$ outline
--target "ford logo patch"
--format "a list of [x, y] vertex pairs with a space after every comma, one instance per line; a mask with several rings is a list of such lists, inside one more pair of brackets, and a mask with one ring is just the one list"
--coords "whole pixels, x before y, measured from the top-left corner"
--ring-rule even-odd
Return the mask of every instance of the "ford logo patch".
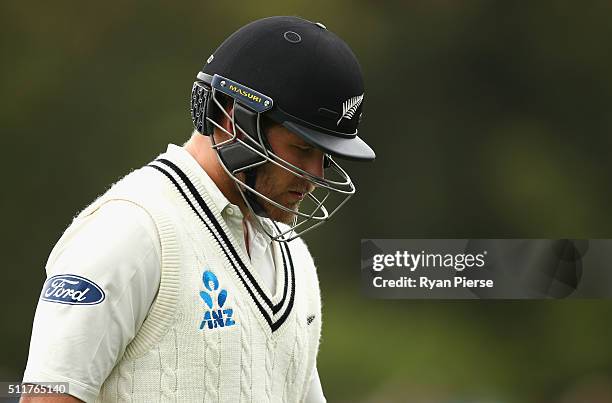
[[93, 282], [83, 277], [75, 275], [66, 274], [49, 277], [45, 282], [41, 296], [42, 300], [50, 302], [75, 305], [92, 305], [100, 303], [105, 299], [105, 295], [102, 289]]

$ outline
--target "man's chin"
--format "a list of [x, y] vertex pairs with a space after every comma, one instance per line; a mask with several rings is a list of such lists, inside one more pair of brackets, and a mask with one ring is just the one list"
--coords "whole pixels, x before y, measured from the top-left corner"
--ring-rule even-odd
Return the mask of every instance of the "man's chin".
[[269, 209], [272, 211], [267, 211], [268, 215], [272, 220], [286, 224], [292, 224], [295, 216], [297, 214], [286, 211], [273, 207], [275, 208]]
[[[268, 216], [272, 220], [286, 224], [292, 224], [296, 215], [294, 212], [290, 212], [279, 208], [268, 203], [267, 202], [265, 209]], [[299, 202], [289, 206], [284, 206], [288, 209], [293, 211], [297, 211], [299, 207]]]

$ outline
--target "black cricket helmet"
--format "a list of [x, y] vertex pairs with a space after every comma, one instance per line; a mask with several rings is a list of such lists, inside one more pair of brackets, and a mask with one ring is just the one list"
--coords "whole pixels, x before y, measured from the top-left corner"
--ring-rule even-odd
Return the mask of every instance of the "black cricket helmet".
[[[241, 28], [226, 39], [208, 59], [192, 88], [191, 111], [194, 128], [203, 135], [212, 135], [216, 127], [230, 137], [220, 142], [212, 141], [221, 165], [234, 181], [247, 206], [265, 233], [277, 242], [289, 241], [327, 221], [356, 192], [350, 177], [333, 158], [363, 161], [373, 160], [376, 154], [357, 134], [363, 105], [364, 91], [361, 69], [355, 56], [346, 43], [320, 23], [315, 23], [296, 17], [270, 17], [255, 21]], [[279, 124], [325, 153], [325, 171], [322, 177], [315, 176], [277, 156], [268, 143], [263, 125], [264, 119]], [[271, 163], [313, 184], [314, 189], [296, 211], [258, 192], [255, 188], [258, 166]], [[287, 227], [270, 220], [272, 225], [264, 224], [262, 220], [267, 220], [265, 202], [294, 215], [293, 223]], [[223, 115], [231, 122], [231, 130], [225, 129], [219, 122]], [[227, 109], [227, 99], [233, 104]]]

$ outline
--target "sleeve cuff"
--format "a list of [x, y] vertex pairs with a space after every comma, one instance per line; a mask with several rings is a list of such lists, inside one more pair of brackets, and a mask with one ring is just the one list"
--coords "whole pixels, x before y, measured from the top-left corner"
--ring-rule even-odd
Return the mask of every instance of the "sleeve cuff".
[[95, 401], [99, 393], [99, 391], [83, 383], [67, 377], [43, 371], [26, 371], [24, 374], [22, 383], [26, 383], [37, 384], [43, 382], [63, 382], [68, 383], [68, 394], [69, 394], [87, 403]]

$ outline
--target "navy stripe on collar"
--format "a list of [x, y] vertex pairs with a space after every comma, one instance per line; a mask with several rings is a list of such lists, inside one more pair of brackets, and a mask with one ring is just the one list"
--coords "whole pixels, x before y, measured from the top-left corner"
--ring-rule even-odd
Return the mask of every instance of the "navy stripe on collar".
[[[281, 309], [285, 301], [287, 294], [287, 287], [288, 279], [287, 266], [284, 264], [284, 275], [285, 281], [282, 299], [274, 306], [271, 301], [256, 281], [238, 254], [233, 245], [212, 212], [199, 193], [196, 188], [183, 171], [174, 163], [166, 159], [157, 159], [156, 161], [164, 164], [171, 168], [181, 179], [214, 226], [229, 249], [232, 255], [255, 288], [258, 294], [275, 315]], [[291, 275], [292, 279], [294, 274], [292, 271]]]
[[[197, 210], [185, 192], [183, 188], [173, 176], [163, 168], [152, 164], [146, 165], [157, 170], [166, 176], [173, 184], [191, 208], [196, 214], [214, 238], [225, 255], [260, 312], [264, 317], [271, 328], [272, 332], [278, 329], [285, 321], [289, 315], [292, 309], [295, 297], [295, 276], [293, 263], [288, 246], [284, 244], [281, 245], [281, 251], [283, 262], [285, 276], [285, 280], [283, 296], [280, 302], [273, 306], [270, 300], [261, 289], [244, 263], [236, 251], [226, 234], [210, 209], [187, 176], [180, 168], [170, 161], [163, 159], [159, 159], [155, 162], [159, 162], [167, 166], [179, 176], [199, 206], [204, 212], [209, 220], [223, 239], [224, 243], [218, 237], [204, 218]], [[288, 277], [291, 276], [291, 292], [289, 297], [289, 301], [284, 313], [275, 322], [264, 308], [243, 276], [246, 275], [259, 295], [272, 311], [273, 315], [280, 311], [287, 297]], [[240, 267], [240, 271], [234, 261], [230, 256], [230, 252]], [[285, 255], [284, 246], [287, 257]]]

